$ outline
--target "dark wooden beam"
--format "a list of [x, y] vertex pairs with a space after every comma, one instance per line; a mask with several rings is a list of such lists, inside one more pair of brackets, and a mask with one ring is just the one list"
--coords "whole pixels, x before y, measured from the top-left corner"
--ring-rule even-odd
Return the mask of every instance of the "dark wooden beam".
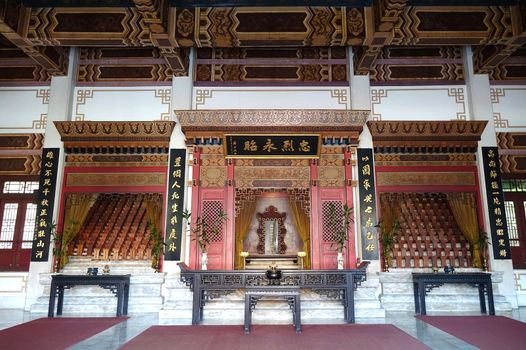
[[526, 2], [521, 2], [521, 3], [510, 8], [512, 31], [513, 34], [505, 45], [496, 45], [478, 46], [473, 51], [474, 69], [475, 73], [489, 73], [498, 66], [503, 63], [521, 47], [526, 44]]
[[180, 49], [178, 44], [174, 36], [168, 34], [168, 28], [170, 24], [170, 18], [173, 17], [173, 12], [170, 8], [169, 0], [133, 0], [139, 12], [148, 26], [150, 31], [150, 38], [155, 47], [159, 48], [161, 55], [165, 60], [167, 65], [171, 68], [176, 76], [188, 76], [188, 71], [189, 59], [188, 50]]
[[408, 0], [386, 0], [384, 1], [374, 1], [372, 8], [366, 8], [366, 14], [368, 22], [373, 23], [372, 30], [367, 31], [364, 45], [355, 50], [353, 59], [354, 65], [354, 74], [359, 75], [363, 75], [368, 74], [371, 68], [375, 63], [377, 57], [383, 47], [390, 44], [393, 38], [393, 29], [395, 25], [399, 20], [402, 12], [407, 5]]
[[36, 63], [50, 74], [55, 75], [65, 75], [67, 70], [68, 56], [69, 49], [60, 47], [42, 46], [35, 46], [22, 34], [25, 28], [24, 24], [29, 21], [30, 10], [24, 6], [20, 0], [0, 2], [0, 34], [4, 36], [7, 40], [20, 49]]

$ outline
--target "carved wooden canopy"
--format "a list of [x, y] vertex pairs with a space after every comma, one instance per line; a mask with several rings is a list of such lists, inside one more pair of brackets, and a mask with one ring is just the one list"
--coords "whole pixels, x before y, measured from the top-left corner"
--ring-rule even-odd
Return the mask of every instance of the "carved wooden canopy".
[[363, 110], [300, 110], [278, 109], [269, 110], [263, 109], [256, 110], [180, 110], [175, 113], [188, 140], [196, 138], [205, 138], [209, 137], [222, 138], [222, 133], [319, 133], [324, 137], [344, 137], [356, 141], [371, 111]]
[[175, 122], [165, 121], [112, 122], [88, 121], [56, 121], [54, 123], [64, 143], [66, 149], [101, 149], [105, 148], [113, 150], [120, 148], [167, 148], [169, 144], [171, 134], [175, 126]]
[[375, 150], [383, 152], [404, 152], [408, 150], [419, 152], [432, 151], [448, 152], [460, 149], [464, 151], [472, 151], [477, 149], [477, 145], [488, 121], [456, 121], [369, 121], [367, 124], [371, 133]]

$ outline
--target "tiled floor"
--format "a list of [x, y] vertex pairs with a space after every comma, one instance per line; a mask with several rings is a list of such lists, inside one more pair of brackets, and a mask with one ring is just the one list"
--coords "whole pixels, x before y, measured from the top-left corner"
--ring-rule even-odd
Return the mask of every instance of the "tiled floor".
[[[460, 349], [477, 349], [467, 343], [415, 318], [413, 314], [402, 313], [389, 315], [384, 319], [357, 319], [357, 323], [389, 323], [396, 326], [433, 349], [445, 349], [449, 350]], [[132, 314], [129, 319], [70, 348], [70, 350], [84, 350], [88, 349], [105, 350], [109, 350], [116, 349], [123, 344], [147, 329], [150, 325], [167, 324], [171, 324], [165, 320], [159, 320], [157, 314]], [[45, 317], [45, 315], [36, 315], [27, 313], [20, 310], [5, 310], [0, 309], [0, 329], [5, 328], [37, 318]], [[512, 318], [526, 322], [526, 306], [513, 312]], [[70, 314], [66, 316], [78, 316]], [[242, 334], [240, 324], [240, 336]]]

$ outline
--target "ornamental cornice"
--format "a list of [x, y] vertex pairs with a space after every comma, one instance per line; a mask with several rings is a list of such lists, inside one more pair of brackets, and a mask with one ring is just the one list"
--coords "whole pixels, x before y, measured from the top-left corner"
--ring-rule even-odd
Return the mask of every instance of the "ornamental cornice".
[[265, 109], [251, 110], [242, 109], [238, 110], [228, 109], [230, 110], [176, 110], [175, 114], [181, 125], [183, 132], [190, 131], [231, 131], [237, 129], [241, 131], [250, 130], [256, 128], [260, 130], [270, 130], [303, 131], [307, 128], [318, 130], [361, 131], [370, 113], [368, 110], [333, 110], [321, 109], [317, 110], [277, 109], [269, 110]]
[[172, 121], [129, 121], [125, 122], [111, 121], [106, 122], [98, 121], [55, 121], [54, 123], [60, 135], [63, 142], [72, 141], [145, 141], [160, 141], [169, 142], [171, 135], [176, 123]]
[[464, 121], [456, 120], [454, 121], [368, 121], [367, 125], [371, 133], [374, 142], [379, 141], [479, 141], [488, 121]]

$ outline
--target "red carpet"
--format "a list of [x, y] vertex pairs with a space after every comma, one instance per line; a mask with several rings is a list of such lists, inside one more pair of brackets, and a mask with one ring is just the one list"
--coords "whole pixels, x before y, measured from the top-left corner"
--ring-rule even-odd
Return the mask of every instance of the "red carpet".
[[421, 320], [438, 328], [468, 343], [481, 349], [496, 349], [500, 350], [515, 349], [524, 349], [526, 346], [526, 323], [500, 316], [416, 316]]
[[122, 346], [120, 350], [155, 350], [159, 349], [210, 350], [307, 350], [314, 349], [327, 350], [347, 349], [388, 350], [407, 350], [430, 349], [426, 346], [392, 325], [345, 324], [347, 325], [302, 325], [302, 333], [295, 333], [293, 326], [289, 325], [253, 325], [250, 334], [243, 334], [243, 326], [152, 326], [142, 333]]
[[0, 348], [12, 350], [16, 349], [25, 350], [31, 349], [38, 350], [53, 350], [64, 349], [90, 337], [127, 319], [127, 317], [115, 317], [109, 318], [101, 317], [99, 318], [41, 318], [5, 329], [0, 331]]

